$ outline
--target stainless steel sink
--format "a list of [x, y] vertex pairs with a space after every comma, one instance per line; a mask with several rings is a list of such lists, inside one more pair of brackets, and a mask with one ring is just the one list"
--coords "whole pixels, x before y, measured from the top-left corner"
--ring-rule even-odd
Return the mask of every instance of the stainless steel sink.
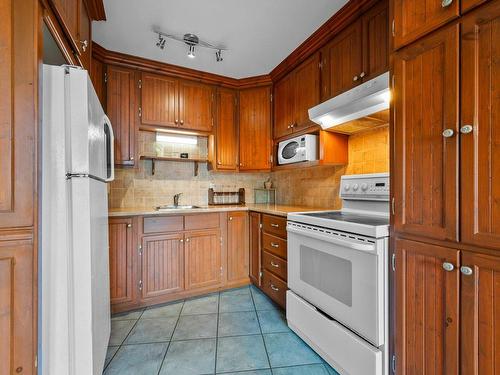
[[164, 205], [162, 206], [158, 206], [155, 208], [157, 211], [166, 210], [175, 210], [180, 209], [178, 210], [187, 209], [195, 209], [202, 208], [202, 207], [194, 205]]

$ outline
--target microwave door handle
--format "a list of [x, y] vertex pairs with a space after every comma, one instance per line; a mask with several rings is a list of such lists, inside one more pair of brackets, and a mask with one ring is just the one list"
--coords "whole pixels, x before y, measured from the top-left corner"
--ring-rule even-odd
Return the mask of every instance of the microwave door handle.
[[[107, 116], [105, 114], [104, 119], [104, 124], [108, 129], [109, 138], [109, 142], [106, 142], [106, 158], [109, 155], [110, 160], [108, 161], [107, 159], [107, 166], [109, 162], [110, 170], [110, 172], [106, 179], [105, 178], [105, 182], [110, 182], [114, 180], [115, 176], [115, 172], [114, 167], [115, 169], [114, 152], [114, 134], [113, 129], [111, 125], [111, 122]], [[109, 154], [108, 152], [108, 147], [109, 149]]]
[[312, 233], [296, 228], [290, 227], [290, 225], [287, 229], [288, 231], [303, 235], [314, 238], [319, 238], [325, 241], [345, 247], [355, 250], [367, 252], [375, 252], [375, 245], [369, 244], [362, 244], [353, 242], [346, 240], [336, 238], [319, 233]]

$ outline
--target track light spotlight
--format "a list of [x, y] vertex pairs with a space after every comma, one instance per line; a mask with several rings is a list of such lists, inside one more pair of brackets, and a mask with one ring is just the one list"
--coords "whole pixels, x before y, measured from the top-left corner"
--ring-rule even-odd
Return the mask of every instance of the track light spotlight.
[[220, 49], [216, 51], [216, 61], [219, 62], [223, 61], [222, 53], [222, 49], [221, 51]]
[[195, 49], [194, 45], [190, 45], [189, 48], [188, 57], [191, 58], [195, 58]]

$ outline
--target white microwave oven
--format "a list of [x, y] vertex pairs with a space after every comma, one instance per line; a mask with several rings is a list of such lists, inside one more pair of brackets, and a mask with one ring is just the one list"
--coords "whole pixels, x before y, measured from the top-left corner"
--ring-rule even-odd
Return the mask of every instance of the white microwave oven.
[[288, 139], [279, 143], [278, 150], [278, 165], [307, 161], [318, 160], [318, 136], [309, 134]]

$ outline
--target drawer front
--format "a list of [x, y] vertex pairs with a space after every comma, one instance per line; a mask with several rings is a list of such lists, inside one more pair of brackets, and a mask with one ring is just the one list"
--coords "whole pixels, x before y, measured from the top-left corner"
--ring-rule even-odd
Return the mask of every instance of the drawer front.
[[284, 260], [267, 252], [268, 251], [263, 251], [262, 262], [263, 267], [270, 272], [278, 276], [282, 279], [286, 281], [287, 279], [287, 261]]
[[143, 225], [143, 233], [157, 233], [164, 232], [183, 231], [183, 216], [160, 216], [158, 217], [145, 217]]
[[263, 215], [262, 220], [263, 227], [263, 231], [285, 239], [287, 238], [286, 225], [286, 218], [272, 215]]
[[268, 271], [264, 270], [262, 280], [262, 287], [265, 293], [278, 304], [285, 309], [286, 302], [286, 298], [287, 284], [283, 281]]
[[263, 249], [268, 252], [272, 254], [280, 257], [287, 260], [287, 241], [277, 237], [271, 235], [263, 232], [262, 243]]
[[185, 230], [209, 229], [215, 228], [219, 228], [220, 224], [219, 223], [219, 217], [220, 217], [219, 213], [206, 213], [202, 214], [194, 214], [185, 216]]

